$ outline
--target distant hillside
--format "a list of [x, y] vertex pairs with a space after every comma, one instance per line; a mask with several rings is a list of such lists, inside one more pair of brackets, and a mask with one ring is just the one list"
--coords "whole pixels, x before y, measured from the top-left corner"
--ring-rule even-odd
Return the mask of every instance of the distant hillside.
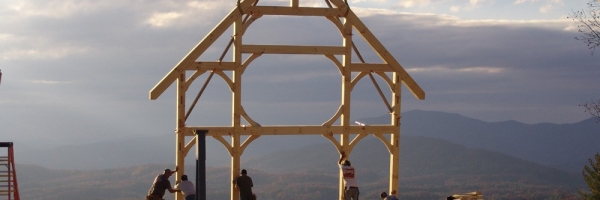
[[[403, 113], [401, 135], [425, 136], [442, 139], [469, 147], [486, 149], [500, 152], [520, 158], [575, 173], [580, 174], [583, 167], [596, 152], [600, 152], [600, 126], [595, 119], [589, 119], [578, 123], [568, 124], [558, 124], [544, 123], [530, 125], [514, 121], [496, 122], [491, 123], [465, 117], [457, 114], [429, 111], [416, 110]], [[359, 121], [368, 124], [376, 124], [389, 123], [389, 116], [382, 116], [377, 118], [360, 119]]]
[[[175, 138], [174, 134], [167, 134], [159, 136], [104, 142], [82, 145], [71, 145], [42, 151], [36, 150], [21, 149], [19, 145], [15, 144], [15, 157], [16, 163], [38, 165], [53, 169], [77, 169], [81, 170], [98, 169], [117, 168], [158, 163], [175, 163]], [[242, 159], [246, 159], [271, 152], [282, 150], [287, 150], [315, 143], [323, 140], [322, 136], [279, 136], [275, 137], [262, 137], [254, 141], [245, 151]], [[211, 166], [229, 166], [230, 158], [224, 146], [219, 142], [211, 138], [207, 138], [207, 163]], [[193, 163], [195, 159], [195, 153], [193, 148], [187, 157], [186, 163]]]
[[[530, 125], [512, 121], [490, 123], [454, 114], [439, 112], [414, 110], [403, 113], [402, 118], [401, 136], [425, 136], [445, 140], [468, 147], [486, 149], [504, 153], [515, 157], [579, 174], [589, 158], [600, 151], [600, 125], [592, 119], [572, 124], [552, 124], [546, 123]], [[76, 169], [83, 170], [127, 167], [153, 163], [174, 163], [175, 138], [172, 133], [159, 136], [101, 142], [91, 144], [66, 146], [41, 151], [22, 148], [19, 143], [15, 143], [16, 161], [20, 164], [33, 164], [55, 169]], [[326, 139], [321, 136], [263, 136], [251, 143], [243, 154], [242, 160], [247, 160], [254, 157], [284, 150], [289, 150], [317, 143], [328, 143]], [[212, 167], [228, 166], [230, 161], [229, 156], [222, 144], [211, 138], [207, 138], [207, 163]], [[375, 124], [388, 123], [390, 117], [386, 115], [381, 117], [356, 120], [368, 124]], [[195, 159], [194, 152], [187, 157], [189, 164]], [[418, 156], [410, 153], [404, 156]], [[335, 151], [331, 146], [331, 154]]]
[[[544, 199], [573, 197], [576, 192], [575, 188], [585, 188], [581, 177], [502, 154], [481, 149], [471, 149], [442, 140], [424, 137], [404, 136], [401, 142], [401, 150], [400, 195], [401, 199], [421, 200], [441, 199], [449, 194], [479, 191], [491, 199]], [[242, 163], [242, 167], [247, 169], [255, 184], [254, 190], [262, 200], [293, 199], [329, 200], [337, 197], [338, 168], [336, 162], [338, 158], [331, 143], [321, 143], [291, 150], [276, 152], [249, 159]], [[140, 199], [145, 195], [155, 175], [169, 165], [153, 164], [123, 168], [85, 171], [77, 170], [55, 170], [29, 165], [18, 165], [17, 169], [22, 199], [35, 200], [90, 199], [115, 199], [119, 200]], [[373, 199], [387, 187], [389, 164], [388, 154], [378, 139], [369, 137], [360, 142], [351, 156], [351, 160], [357, 169], [357, 176], [361, 190], [361, 199]], [[228, 199], [230, 179], [228, 167], [207, 169], [208, 199]], [[188, 176], [195, 177], [192, 166], [187, 166]], [[173, 199], [168, 193], [166, 199]]]
[[[472, 149], [443, 140], [417, 136], [403, 136], [401, 140], [400, 173], [400, 192], [410, 194], [426, 191], [439, 196], [428, 198], [437, 199], [443, 194], [473, 191], [480, 191], [487, 195], [502, 196], [506, 194], [520, 195], [529, 192], [536, 192], [553, 188], [558, 190], [563, 189], [574, 192], [574, 188], [581, 188], [585, 187], [582, 177], [577, 175], [499, 153], [481, 149]], [[244, 164], [245, 167], [280, 173], [315, 172], [336, 175], [338, 168], [336, 163], [339, 158], [332, 144], [324, 143], [308, 146], [297, 150], [277, 152], [253, 159]], [[389, 168], [389, 154], [380, 141], [373, 137], [367, 137], [358, 143], [351, 156], [351, 161], [358, 171], [357, 177], [359, 184], [365, 186], [361, 193], [376, 195], [381, 189], [387, 187]], [[520, 189], [500, 189], [510, 185]], [[505, 196], [500, 199], [511, 199]], [[407, 200], [416, 198], [412, 196]]]

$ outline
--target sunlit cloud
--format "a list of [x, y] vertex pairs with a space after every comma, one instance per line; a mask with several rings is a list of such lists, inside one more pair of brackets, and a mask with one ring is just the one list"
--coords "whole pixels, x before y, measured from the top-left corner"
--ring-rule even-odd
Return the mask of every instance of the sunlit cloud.
[[430, 4], [432, 0], [408, 0], [404, 1], [400, 1], [398, 4], [400, 7], [405, 8], [411, 8], [415, 7], [426, 6]]
[[542, 27], [559, 30], [563, 30], [573, 24], [572, 20], [566, 18], [551, 20], [506, 20], [498, 19], [476, 20], [465, 20], [453, 15], [422, 14], [403, 13], [406, 15], [412, 15], [424, 17], [428, 17], [427, 16], [435, 18], [435, 23], [426, 24], [426, 26], [449, 26], [466, 27], [489, 26], [499, 26], [522, 27], [529, 27], [533, 26], [538, 27]]
[[421, 22], [420, 26], [425, 27], [439, 27], [443, 26], [466, 27], [493, 26], [516, 27], [541, 27], [558, 30], [564, 30], [573, 25], [573, 21], [569, 19], [565, 18], [550, 20], [509, 20], [497, 19], [475, 20], [466, 20], [454, 15], [426, 13], [414, 13], [396, 12], [391, 10], [379, 9], [381, 10], [367, 9], [360, 9], [357, 13], [360, 17], [372, 15], [401, 15], [400, 19], [404, 21], [419, 21]]
[[89, 49], [84, 47], [72, 47], [66, 46], [68, 47], [40, 47], [16, 49], [0, 50], [0, 59], [5, 60], [21, 60], [25, 59], [32, 60], [57, 59], [77, 54], [83, 54], [89, 52]]
[[515, 5], [521, 4], [526, 2], [528, 0], [517, 0], [512, 3]]
[[433, 67], [410, 68], [409, 68], [405, 71], [409, 72], [414, 73], [426, 73], [449, 74], [494, 74], [503, 73], [506, 69], [498, 67], [474, 67], [456, 68], [456, 69], [443, 66], [435, 66]]
[[547, 13], [553, 10], [554, 8], [555, 7], [551, 4], [547, 4], [543, 6], [539, 9], [540, 14], [541, 13]]
[[147, 21], [148, 24], [155, 27], [160, 27], [165, 26], [169, 24], [173, 21], [176, 20], [182, 16], [182, 14], [177, 12], [170, 12], [166, 13], [156, 13], [150, 17]]
[[357, 16], [362, 17], [366, 17], [376, 15], [392, 15], [399, 14], [401, 13], [395, 10], [389, 9], [367, 8], [353, 8], [352, 10]]
[[451, 12], [456, 13], [460, 11], [460, 7], [458, 6], [451, 6], [450, 9]]
[[63, 81], [47, 80], [30, 80], [26, 82], [29, 82], [35, 84], [50, 85], [67, 84], [69, 84], [73, 82], [74, 81]]
[[386, 3], [390, 1], [387, 0], [351, 0], [348, 2], [355, 3], [360, 3], [364, 2], [375, 3]]
[[527, 2], [532, 2], [535, 0], [516, 0], [512, 3], [515, 5], [520, 4]]
[[473, 6], [477, 6], [487, 1], [488, 0], [470, 0], [470, 5]]
[[212, 21], [216, 18], [222, 18], [227, 10], [235, 9], [235, 4], [226, 4], [220, 1], [191, 1], [186, 4], [170, 4], [164, 8], [155, 8], [155, 10], [163, 10], [152, 13], [148, 13], [146, 19], [143, 23], [155, 28], [180, 27], [189, 27], [208, 23]]
[[114, 6], [120, 2], [118, 1], [86, 1], [64, 0], [51, 0], [47, 1], [38, 1], [34, 2], [30, 1], [20, 1], [16, 2], [11, 5], [7, 5], [7, 7], [18, 15], [34, 17], [61, 18], [71, 16], [76, 13], [83, 13], [92, 11], [96, 10], [100, 10], [110, 6]]
[[488, 1], [486, 0], [470, 0], [469, 3], [462, 6], [453, 6], [449, 9], [453, 12], [466, 11], [468, 11], [473, 10], [477, 8], [483, 4], [484, 3]]

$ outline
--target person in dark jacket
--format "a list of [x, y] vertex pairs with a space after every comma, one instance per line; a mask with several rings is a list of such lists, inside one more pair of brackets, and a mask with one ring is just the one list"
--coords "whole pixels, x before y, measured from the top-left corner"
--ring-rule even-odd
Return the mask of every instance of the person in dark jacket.
[[252, 190], [253, 184], [251, 177], [247, 176], [247, 172], [245, 168], [241, 170], [241, 175], [236, 178], [233, 182], [235, 186], [239, 191], [240, 196], [240, 200], [252, 200], [253, 198], [253, 194]]

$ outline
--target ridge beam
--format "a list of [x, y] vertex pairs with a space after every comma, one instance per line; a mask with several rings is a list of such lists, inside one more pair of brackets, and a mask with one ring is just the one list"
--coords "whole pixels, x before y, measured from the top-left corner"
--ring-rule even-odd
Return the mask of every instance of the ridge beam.
[[303, 46], [281, 45], [243, 45], [241, 49], [242, 53], [253, 53], [276, 54], [307, 54], [328, 55], [326, 54], [335, 55], [341, 55], [345, 54], [345, 47], [339, 46]]
[[333, 17], [342, 16], [343, 14], [339, 9], [333, 8], [325, 8], [303, 7], [294, 7], [272, 6], [256, 6], [248, 8], [247, 13], [254, 15], [272, 15], [305, 16], [316, 16]]

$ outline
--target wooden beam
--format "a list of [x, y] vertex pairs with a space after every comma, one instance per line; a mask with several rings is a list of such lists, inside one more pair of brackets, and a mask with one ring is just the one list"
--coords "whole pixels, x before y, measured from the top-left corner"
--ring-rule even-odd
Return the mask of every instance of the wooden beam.
[[[239, 135], [319, 135], [327, 133], [336, 134], [341, 134], [345, 127], [341, 126], [315, 126], [298, 125], [294, 126], [278, 126], [244, 127], [239, 130]], [[348, 130], [350, 134], [388, 134], [397, 131], [397, 127], [390, 125], [370, 125], [366, 126], [349, 126]], [[191, 130], [208, 130], [206, 136], [228, 136], [234, 133], [234, 127], [220, 127], [198, 126], [186, 127]], [[193, 136], [193, 132], [188, 132], [189, 136]]]
[[197, 58], [221, 36], [231, 25], [235, 21], [243, 16], [243, 12], [253, 5], [256, 0], [244, 0], [240, 3], [239, 7], [235, 7], [211, 32], [205, 36], [205, 38], [199, 43], [160, 81], [155, 86], [149, 93], [149, 98], [153, 100], [157, 99], [178, 77], [181, 71], [186, 67], [193, 64]]
[[337, 46], [302, 46], [280, 45], [242, 45], [242, 53], [254, 53], [277, 54], [316, 54], [323, 55], [327, 54], [336, 55], [340, 55], [345, 53], [345, 48]]
[[302, 7], [292, 7], [270, 6], [255, 6], [248, 9], [247, 13], [254, 15], [263, 15], [296, 16], [316, 16], [335, 17], [343, 15], [338, 9], [332, 8], [324, 8]]

